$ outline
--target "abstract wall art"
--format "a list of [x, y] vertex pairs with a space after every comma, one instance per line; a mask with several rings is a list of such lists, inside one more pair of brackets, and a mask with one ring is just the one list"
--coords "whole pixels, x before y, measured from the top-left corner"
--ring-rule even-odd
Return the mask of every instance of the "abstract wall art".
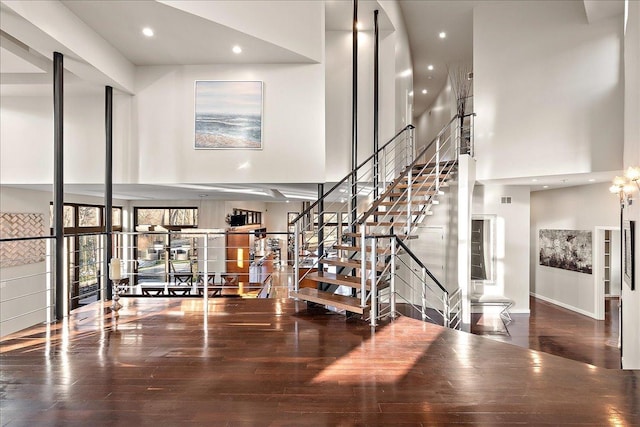
[[540, 265], [574, 271], [588, 274], [592, 274], [592, 232], [583, 230], [559, 230], [541, 229], [539, 231]]

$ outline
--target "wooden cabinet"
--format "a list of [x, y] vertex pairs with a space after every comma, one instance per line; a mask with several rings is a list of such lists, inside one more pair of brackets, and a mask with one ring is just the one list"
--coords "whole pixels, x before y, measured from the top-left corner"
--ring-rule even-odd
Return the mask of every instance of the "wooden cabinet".
[[226, 231], [226, 273], [231, 274], [237, 274], [239, 282], [250, 282], [251, 265], [260, 268], [260, 277], [270, 274], [273, 270], [273, 258], [272, 254], [254, 254], [256, 239], [265, 239], [267, 230], [259, 225], [248, 225], [250, 226], [235, 227]]

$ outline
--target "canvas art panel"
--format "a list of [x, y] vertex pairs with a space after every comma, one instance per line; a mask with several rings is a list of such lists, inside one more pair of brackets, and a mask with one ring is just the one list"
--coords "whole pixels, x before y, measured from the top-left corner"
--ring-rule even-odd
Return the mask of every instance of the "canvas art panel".
[[199, 149], [261, 149], [263, 133], [262, 115], [263, 99], [263, 83], [259, 81], [195, 81], [195, 127], [194, 148]]
[[592, 234], [590, 231], [578, 230], [560, 230], [540, 229], [539, 234], [540, 260], [540, 265], [574, 271], [588, 274], [592, 274]]
[[635, 240], [635, 221], [625, 221], [623, 225], [624, 262], [624, 280], [632, 291], [635, 289], [635, 268], [634, 264], [635, 258], [634, 254]]

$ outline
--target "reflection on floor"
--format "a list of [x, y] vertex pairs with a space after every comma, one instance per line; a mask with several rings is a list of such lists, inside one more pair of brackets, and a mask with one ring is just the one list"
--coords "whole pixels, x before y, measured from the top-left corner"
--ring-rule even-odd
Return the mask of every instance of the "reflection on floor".
[[605, 304], [606, 320], [599, 321], [535, 298], [530, 297], [530, 314], [512, 314], [513, 321], [506, 327], [496, 313], [486, 314], [472, 314], [471, 332], [498, 341], [505, 342], [601, 367], [612, 369], [620, 369], [620, 351], [618, 347], [618, 298], [607, 298]]
[[603, 369], [404, 317], [380, 325], [374, 333], [368, 324], [321, 309], [307, 309], [306, 305], [289, 299], [210, 299], [205, 316], [202, 298], [153, 298], [124, 298], [118, 317], [100, 303], [81, 309], [67, 320], [54, 325], [40, 325], [5, 338], [0, 343], [2, 424], [30, 426], [169, 426], [182, 425], [205, 426], [408, 426], [460, 424], [479, 425], [637, 425], [640, 420], [640, 372]]

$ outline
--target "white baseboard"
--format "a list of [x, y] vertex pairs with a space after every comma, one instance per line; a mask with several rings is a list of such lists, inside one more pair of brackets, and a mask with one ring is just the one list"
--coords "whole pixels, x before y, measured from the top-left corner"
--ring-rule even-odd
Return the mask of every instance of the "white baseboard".
[[578, 313], [589, 317], [598, 320], [595, 315], [595, 313], [589, 312], [584, 310], [553, 299], [534, 293], [529, 294], [534, 297], [561, 307]]

